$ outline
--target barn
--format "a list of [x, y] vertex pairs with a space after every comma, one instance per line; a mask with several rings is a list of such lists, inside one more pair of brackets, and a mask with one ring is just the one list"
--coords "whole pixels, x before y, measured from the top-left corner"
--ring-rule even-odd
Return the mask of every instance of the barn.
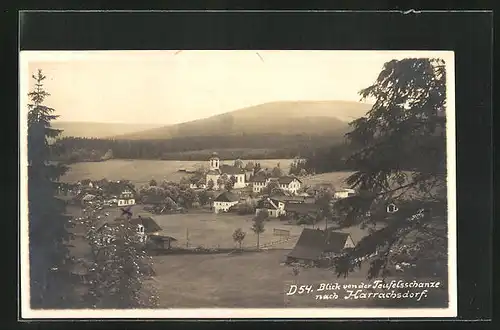
[[353, 248], [355, 245], [350, 234], [336, 231], [304, 228], [294, 248], [287, 256], [287, 263], [297, 262], [312, 265], [317, 264], [321, 259], [338, 255], [348, 248]]

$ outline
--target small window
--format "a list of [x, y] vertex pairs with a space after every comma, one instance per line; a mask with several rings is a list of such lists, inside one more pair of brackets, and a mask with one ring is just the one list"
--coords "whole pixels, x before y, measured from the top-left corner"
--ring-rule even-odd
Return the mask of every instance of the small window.
[[392, 203], [388, 205], [387, 208], [387, 212], [390, 213], [394, 213], [398, 211], [398, 209], [396, 205]]

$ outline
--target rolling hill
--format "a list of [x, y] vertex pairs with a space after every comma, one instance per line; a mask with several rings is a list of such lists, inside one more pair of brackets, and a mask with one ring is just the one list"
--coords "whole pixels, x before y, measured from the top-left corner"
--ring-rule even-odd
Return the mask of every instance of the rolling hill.
[[132, 133], [118, 134], [114, 136], [115, 139], [124, 140], [140, 140], [167, 139], [200, 136], [217, 136], [275, 134], [291, 135], [300, 134], [322, 135], [343, 134], [348, 130], [348, 122], [364, 115], [372, 106], [368, 104], [348, 101], [281, 101], [262, 104], [241, 109], [207, 118], [184, 123], [143, 130], [143, 131], [136, 130]]
[[157, 128], [162, 125], [148, 124], [137, 124], [115, 123], [85, 122], [74, 122], [56, 121], [52, 123], [52, 127], [63, 130], [61, 137], [82, 137], [105, 138], [113, 136], [138, 132], [150, 129]]

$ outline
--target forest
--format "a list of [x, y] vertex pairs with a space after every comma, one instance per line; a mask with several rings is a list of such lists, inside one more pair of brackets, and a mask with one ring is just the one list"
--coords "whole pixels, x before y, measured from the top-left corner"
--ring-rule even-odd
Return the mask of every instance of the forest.
[[[213, 136], [187, 137], [164, 140], [120, 140], [89, 138], [66, 137], [56, 141], [57, 156], [52, 159], [69, 164], [77, 162], [100, 161], [111, 159], [133, 159], [202, 161], [207, 159], [216, 150], [221, 158], [236, 159], [288, 159], [298, 157], [311, 157], [315, 159], [316, 151], [321, 159], [327, 154], [333, 153], [331, 145], [342, 145], [343, 136], [335, 135], [328, 136], [324, 135], [298, 135], [262, 134], [255, 135]], [[318, 166], [319, 158], [317, 162], [312, 160], [311, 165]]]

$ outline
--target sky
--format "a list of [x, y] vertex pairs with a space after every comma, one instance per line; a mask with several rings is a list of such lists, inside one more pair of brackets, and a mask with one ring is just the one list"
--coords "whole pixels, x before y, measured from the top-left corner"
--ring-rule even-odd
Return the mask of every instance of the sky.
[[[361, 101], [358, 92], [374, 83], [384, 64], [390, 60], [408, 57], [428, 57], [430, 53], [410, 52], [354, 51], [200, 51], [185, 50], [175, 51], [38, 52], [25, 57], [26, 75], [30, 76], [40, 68], [46, 76], [45, 88], [51, 95], [46, 99], [45, 105], [55, 108], [60, 121], [70, 121], [132, 123], [168, 125], [204, 118], [249, 106], [276, 101], [318, 100], [336, 100]], [[32, 88], [34, 82], [32, 78], [20, 88]]]

